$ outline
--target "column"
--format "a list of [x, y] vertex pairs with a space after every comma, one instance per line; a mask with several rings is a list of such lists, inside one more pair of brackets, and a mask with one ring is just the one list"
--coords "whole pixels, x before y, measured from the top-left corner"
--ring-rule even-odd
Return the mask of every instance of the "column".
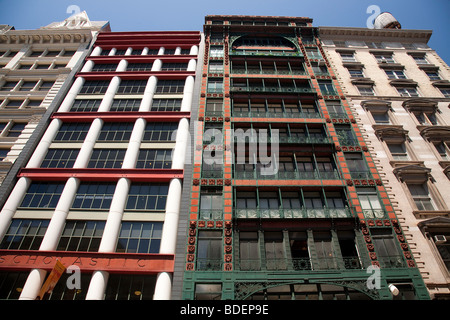
[[86, 168], [90, 158], [92, 151], [97, 139], [103, 125], [103, 120], [98, 118], [93, 120], [88, 133], [82, 146], [75, 162], [73, 168]]
[[[160, 250], [160, 254], [175, 254], [180, 207], [181, 207], [182, 183], [180, 179], [175, 178], [170, 181], [166, 205], [164, 225], [163, 226]], [[173, 153], [172, 162], [172, 169], [183, 169], [184, 167], [187, 148], [190, 141], [189, 136], [189, 123], [188, 119], [184, 118], [180, 120], [177, 132], [176, 143]], [[172, 280], [172, 275], [166, 272], [158, 273], [155, 290], [154, 300], [169, 300], [171, 296]]]
[[[39, 251], [52, 251], [56, 250], [60, 237], [64, 227], [67, 216], [79, 185], [79, 179], [75, 178], [69, 178], [65, 186], [54, 212], [48, 228], [43, 239]], [[30, 273], [24, 286], [21, 294], [18, 300], [34, 300], [37, 296], [41, 287], [42, 287], [47, 272], [45, 270], [37, 269], [33, 269]]]
[[11, 220], [15, 213], [18, 207], [21, 203], [23, 198], [27, 191], [31, 183], [30, 179], [25, 177], [21, 177], [17, 182], [4, 205], [0, 213], [0, 241], [2, 240], [5, 234], [9, 227]]
[[148, 80], [143, 96], [140, 106], [139, 111], [143, 112], [150, 111], [151, 106], [154, 94], [156, 89], [157, 79], [155, 76], [151, 76]]
[[32, 155], [25, 168], [38, 168], [41, 164], [47, 153], [50, 145], [54, 139], [58, 131], [62, 124], [62, 119], [53, 119], [49, 125], [46, 131]]
[[183, 98], [181, 103], [181, 107], [180, 111], [191, 111], [191, 106], [193, 97], [194, 87], [194, 77], [189, 75], [186, 79], [184, 88], [183, 93]]
[[144, 47], [142, 52], [141, 55], [148, 55], [149, 49], [148, 47]]
[[98, 56], [100, 55], [102, 51], [101, 47], [98, 46], [94, 48], [91, 53], [90, 56]]
[[124, 169], [128, 169], [135, 168], [136, 163], [142, 139], [145, 129], [147, 122], [144, 118], [138, 118], [135, 123], [130, 139], [126, 153], [124, 159], [122, 167]]
[[85, 79], [82, 77], [78, 77], [73, 84], [71, 88], [67, 94], [64, 100], [61, 104], [58, 110], [58, 112], [68, 112], [70, 109], [76, 97], [79, 93], [85, 82]]
[[109, 277], [109, 273], [104, 271], [95, 271], [92, 276], [89, 288], [86, 296], [86, 300], [103, 300], [106, 288], [107, 282]]
[[111, 81], [106, 92], [98, 109], [98, 112], [105, 112], [109, 111], [110, 108], [115, 95], [120, 84], [121, 80], [118, 76], [114, 76], [111, 80]]

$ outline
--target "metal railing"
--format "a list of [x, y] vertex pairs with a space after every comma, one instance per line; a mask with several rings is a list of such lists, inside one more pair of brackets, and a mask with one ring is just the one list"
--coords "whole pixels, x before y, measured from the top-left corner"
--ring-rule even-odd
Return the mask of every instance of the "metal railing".
[[234, 179], [245, 179], [271, 180], [299, 180], [322, 179], [328, 180], [341, 179], [337, 170], [331, 171], [320, 171], [316, 170], [314, 171], [279, 171], [274, 174], [265, 174], [265, 175], [258, 171], [234, 171]]
[[303, 208], [284, 208], [272, 209], [250, 208], [234, 208], [234, 217], [239, 219], [240, 218], [260, 218], [264, 219], [271, 218], [340, 218], [351, 218], [353, 214], [349, 207], [341, 208], [327, 208], [325, 207], [320, 209], [314, 208], [316, 209], [307, 208], [301, 207]]
[[273, 112], [267, 111], [269, 112], [245, 111], [233, 111], [232, 117], [259, 118], [309, 118], [321, 118], [321, 116], [319, 112], [312, 113], [304, 112], [292, 112], [294, 113], [288, 112]]

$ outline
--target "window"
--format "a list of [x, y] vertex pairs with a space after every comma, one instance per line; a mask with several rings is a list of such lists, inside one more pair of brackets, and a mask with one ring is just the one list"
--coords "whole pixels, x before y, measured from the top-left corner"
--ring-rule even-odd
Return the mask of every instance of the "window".
[[318, 84], [319, 82], [319, 87], [323, 95], [333, 95], [337, 94], [333, 85], [331, 81], [320, 81], [319, 79]]
[[113, 99], [112, 105], [111, 106], [110, 111], [114, 112], [133, 111], [138, 111], [142, 100], [140, 99]]
[[436, 125], [438, 124], [435, 112], [434, 110], [432, 111], [427, 111], [429, 112], [418, 110], [419, 111], [414, 110], [412, 113], [420, 124], [423, 125]]
[[383, 228], [372, 228], [371, 233], [373, 241], [381, 267], [392, 268], [404, 267], [403, 256], [398, 248], [391, 229]]
[[170, 169], [172, 165], [172, 149], [141, 149], [139, 152], [136, 168], [151, 169]]
[[80, 91], [80, 94], [103, 94], [107, 91], [109, 84], [110, 81], [106, 80], [99, 80], [97, 81], [86, 81]]
[[73, 112], [93, 112], [97, 111], [100, 105], [102, 100], [98, 99], [78, 99], [76, 100], [75, 100], [71, 108], [72, 113]]
[[223, 57], [224, 53], [223, 48], [222, 46], [210, 46], [210, 57]]
[[43, 168], [72, 168], [79, 153], [79, 149], [49, 149], [40, 167]]
[[3, 91], [11, 91], [17, 86], [18, 82], [16, 81], [9, 81], [5, 82], [1, 89]]
[[54, 82], [52, 81], [42, 81], [40, 85], [38, 90], [41, 91], [47, 91], [51, 89], [54, 84]]
[[153, 64], [151, 63], [129, 63], [127, 67], [127, 71], [151, 71]]
[[441, 228], [434, 228], [434, 230], [430, 231], [428, 231], [430, 235], [430, 238], [435, 240], [434, 241], [435, 245], [448, 271], [450, 271], [450, 234], [448, 231], [448, 225], [446, 229], [446, 227], [442, 226]]
[[180, 111], [181, 105], [181, 99], [153, 99], [151, 110], [152, 111], [160, 111], [164, 112], [165, 111]]
[[19, 207], [24, 208], [55, 208], [63, 190], [65, 184], [56, 182], [52, 183], [48, 182], [32, 182], [26, 193], [22, 202]]
[[413, 56], [414, 61], [418, 64], [429, 64], [429, 63], [425, 57], [424, 55], [420, 56]]
[[334, 251], [332, 247], [332, 241], [330, 232], [323, 232], [317, 231], [319, 232], [314, 232], [314, 245], [318, 260], [317, 259], [318, 269], [336, 269], [337, 266], [335, 264], [336, 262], [334, 256]]
[[156, 275], [142, 275], [120, 274], [109, 274], [108, 284], [105, 293], [105, 300], [153, 300], [154, 291], [156, 280]]
[[178, 122], [151, 122], [147, 124], [144, 133], [144, 135], [142, 140], [147, 142], [148, 141], [152, 142], [161, 141], [175, 141], [176, 136], [175, 132], [178, 127]]
[[17, 109], [23, 104], [23, 100], [9, 100], [5, 106], [3, 107], [7, 108], [12, 109]]
[[449, 98], [450, 98], [450, 89], [446, 88], [439, 88], [439, 89], [444, 96], [444, 97]]
[[35, 81], [25, 81], [20, 85], [19, 90], [20, 91], [30, 91], [36, 86], [37, 82]]
[[420, 184], [410, 184], [408, 183], [407, 185], [414, 202], [417, 208], [417, 210], [435, 210], [435, 207], [434, 202], [429, 193], [429, 191], [428, 187], [426, 183]]
[[356, 189], [361, 206], [362, 209], [366, 218], [384, 218], [384, 211], [380, 202], [376, 188], [370, 187], [357, 187]]
[[0, 245], [0, 249], [17, 250], [38, 250], [49, 224], [49, 220], [21, 219], [13, 219]]
[[389, 115], [389, 113], [387, 110], [383, 112], [371, 112], [371, 114], [376, 124], [389, 124], [391, 123]]
[[219, 61], [210, 61], [209, 64], [209, 72], [212, 73], [223, 73], [224, 69], [223, 66], [223, 62]]
[[223, 110], [223, 100], [219, 99], [209, 99], [207, 100], [206, 111], [206, 115], [209, 116], [222, 116]]
[[186, 71], [188, 65], [185, 63], [163, 63], [161, 70], [164, 71]]
[[82, 182], [79, 187], [75, 196], [74, 202], [72, 204], [72, 208], [77, 209], [109, 209], [114, 193], [116, 185], [107, 183], [84, 183]]
[[134, 123], [122, 122], [124, 123], [105, 123], [103, 126], [101, 131], [99, 135], [98, 141], [128, 141], [131, 135], [133, 129]]
[[449, 143], [444, 141], [439, 141], [441, 142], [433, 142], [433, 144], [440, 156], [442, 161], [449, 161], [450, 159], [450, 152]]
[[223, 80], [221, 79], [208, 79], [207, 90], [208, 93], [219, 93], [223, 92]]
[[24, 129], [25, 129], [26, 124], [24, 123], [13, 123], [10, 127], [7, 134], [7, 137], [19, 137]]
[[357, 60], [355, 58], [353, 53], [345, 53], [341, 52], [340, 55], [343, 62], [356, 62]]
[[130, 188], [126, 205], [126, 210], [140, 210], [163, 211], [165, 210], [168, 191], [168, 184], [146, 183], [139, 184], [137, 183], [133, 183]]
[[405, 88], [397, 88], [398, 93], [402, 96], [405, 97], [418, 97], [419, 95], [416, 89], [414, 88], [409, 88], [403, 87]]
[[352, 178], [357, 179], [369, 179], [371, 176], [369, 169], [362, 154], [360, 153], [345, 153], [345, 156], [348, 167]]
[[0, 149], [0, 161], [6, 160], [4, 159], [6, 158], [8, 153], [9, 153], [10, 149]]
[[201, 270], [205, 271], [208, 270], [217, 271], [221, 270], [222, 260], [222, 231], [212, 231], [200, 230], [198, 234], [197, 253], [197, 270]]
[[222, 219], [223, 205], [222, 193], [221, 190], [211, 189], [203, 189], [200, 196], [200, 219], [212, 220], [217, 219]]
[[85, 138], [89, 130], [91, 124], [89, 123], [63, 123], [60, 128], [54, 140], [54, 141], [58, 142], [59, 141], [83, 141]]
[[287, 268], [286, 259], [283, 240], [283, 232], [264, 232], [264, 239], [266, 262], [266, 266], [268, 270], [284, 270]]
[[404, 142], [399, 143], [387, 142], [387, 145], [390, 152], [394, 160], [410, 160], [410, 158], [408, 155], [408, 153]]
[[118, 65], [116, 64], [95, 64], [92, 69], [93, 72], [114, 71], [115, 71]]
[[97, 252], [99, 248], [106, 221], [78, 221], [68, 220], [66, 223], [58, 244], [57, 251], [74, 251]]
[[183, 80], [158, 80], [156, 88], [156, 93], [183, 93], [185, 81]]
[[356, 136], [355, 136], [351, 127], [346, 125], [338, 125], [340, 126], [335, 126], [337, 136], [340, 144], [349, 146], [350, 145], [357, 145], [358, 143]]
[[197, 284], [199, 283], [195, 284], [195, 300], [221, 300], [222, 290], [222, 285], [220, 284]]
[[260, 270], [260, 257], [259, 253], [258, 232], [239, 232], [239, 264], [240, 270]]
[[116, 252], [137, 253], [159, 253], [161, 240], [163, 223], [161, 222], [136, 222], [122, 222], [121, 228], [117, 245]]
[[406, 75], [405, 77], [403, 70], [385, 70], [385, 72], [389, 79], [406, 79]]
[[357, 86], [357, 88], [360, 94], [364, 96], [374, 96], [375, 94], [372, 86], [363, 86], [359, 85], [361, 86]]
[[362, 69], [348, 69], [348, 71], [351, 77], [354, 78], [364, 78], [364, 75]]
[[140, 93], [144, 93], [147, 82], [148, 81], [142, 80], [122, 80], [117, 90], [117, 94], [121, 94]]
[[327, 108], [331, 118], [347, 118], [347, 115], [343, 107], [340, 102], [340, 101], [327, 100], [326, 103]]
[[393, 59], [391, 54], [374, 54], [375, 57], [378, 63], [395, 63], [394, 59]]
[[441, 80], [441, 76], [440, 78], [438, 71], [425, 71], [425, 72], [431, 81], [437, 80]]
[[94, 149], [92, 153], [91, 157], [87, 166], [89, 168], [122, 168], [123, 161], [126, 151], [125, 149], [111, 149]]

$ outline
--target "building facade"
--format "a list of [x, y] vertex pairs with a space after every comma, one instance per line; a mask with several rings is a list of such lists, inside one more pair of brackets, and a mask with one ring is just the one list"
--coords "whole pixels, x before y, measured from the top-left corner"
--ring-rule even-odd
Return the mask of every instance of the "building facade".
[[[449, 299], [450, 295], [450, 232], [449, 208], [450, 196], [447, 191], [450, 186], [450, 151], [449, 147], [450, 135], [450, 68], [427, 44], [432, 32], [428, 30], [415, 30], [401, 29], [400, 23], [396, 22], [396, 28], [387, 28], [381, 19], [377, 29], [329, 27], [320, 27], [320, 35], [324, 49], [355, 115], [356, 120], [363, 135], [391, 199], [399, 222], [411, 248], [415, 260], [432, 298], [437, 299]], [[375, 205], [368, 199], [362, 205], [366, 211]], [[396, 21], [389, 13], [383, 13], [392, 21]]]
[[17, 30], [9, 26], [5, 26], [0, 33], [0, 184], [17, 159], [45, 113], [50, 107], [58, 94], [64, 94], [64, 83], [72, 81], [73, 74], [72, 70], [79, 67], [98, 31], [109, 31], [109, 24], [105, 21], [90, 21], [86, 13], [82, 12], [69, 18], [62, 22], [54, 23], [36, 30]]
[[[103, 32], [98, 35], [93, 48], [67, 94], [52, 115], [44, 133], [26, 165], [17, 173], [17, 181], [0, 214], [1, 262], [0, 286], [2, 299], [68, 299], [109, 300], [170, 299], [172, 283], [174, 257], [185, 162], [189, 141], [189, 126], [201, 32]], [[72, 273], [65, 272], [50, 296], [40, 292], [46, 277], [55, 265], [57, 259], [69, 270], [81, 272], [78, 286], [70, 286], [67, 281]]]
[[[323, 49], [317, 28], [313, 27], [311, 18], [236, 16], [206, 16], [204, 26], [205, 46], [200, 97], [195, 135], [190, 204], [185, 244], [177, 256], [182, 262], [175, 265], [175, 274], [182, 274], [182, 288], [173, 295], [179, 299], [380, 299], [430, 299], [388, 193], [389, 188], [385, 185], [347, 98]], [[378, 285], [368, 285], [368, 278], [374, 270], [381, 271]], [[379, 205], [368, 210], [364, 205], [368, 199]]]

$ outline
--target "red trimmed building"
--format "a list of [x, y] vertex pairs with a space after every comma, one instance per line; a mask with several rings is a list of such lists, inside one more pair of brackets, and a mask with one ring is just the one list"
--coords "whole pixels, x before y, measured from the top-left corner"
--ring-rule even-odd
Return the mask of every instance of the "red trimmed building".
[[0, 256], [1, 299], [36, 299], [47, 276], [58, 260], [67, 268], [78, 267], [81, 273], [78, 286], [70, 286], [67, 280], [73, 273], [64, 273], [51, 294], [45, 294], [44, 299], [170, 299], [185, 160], [188, 160], [189, 126], [201, 32], [108, 32], [99, 34], [92, 51], [59, 107], [53, 114], [39, 143], [27, 164], [18, 174], [16, 183], [0, 214], [1, 245]]

